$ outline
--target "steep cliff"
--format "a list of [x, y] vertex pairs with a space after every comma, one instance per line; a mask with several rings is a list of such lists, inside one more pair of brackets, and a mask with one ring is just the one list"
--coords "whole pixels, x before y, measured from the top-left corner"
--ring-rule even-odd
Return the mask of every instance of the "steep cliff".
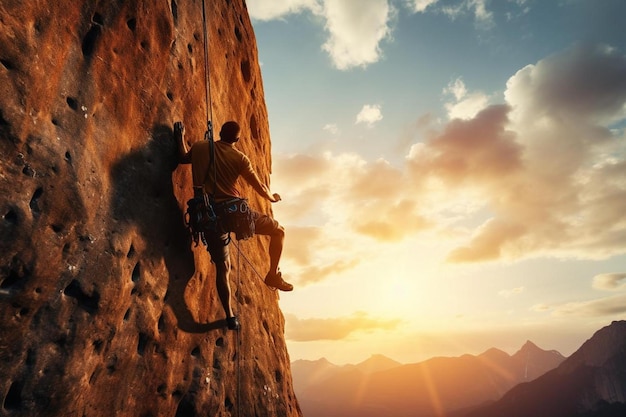
[[[224, 329], [224, 314], [215, 292], [213, 267], [204, 248], [194, 247], [183, 224], [184, 203], [191, 195], [190, 166], [177, 166], [171, 124], [182, 119], [190, 142], [203, 139], [208, 114], [217, 126], [232, 118], [243, 126], [239, 148], [249, 155], [259, 174], [268, 182], [271, 165], [269, 131], [254, 35], [243, 0], [205, 0], [208, 26], [211, 107], [206, 106], [202, 0], [78, 1], [3, 0], [0, 4], [0, 380], [0, 414], [16, 416], [301, 416], [293, 389], [277, 293], [265, 288], [258, 275], [267, 271], [266, 241], [258, 237], [240, 244], [241, 254], [233, 247], [233, 290], [243, 327], [238, 334]], [[261, 210], [271, 210], [267, 204], [252, 196], [251, 204]]]

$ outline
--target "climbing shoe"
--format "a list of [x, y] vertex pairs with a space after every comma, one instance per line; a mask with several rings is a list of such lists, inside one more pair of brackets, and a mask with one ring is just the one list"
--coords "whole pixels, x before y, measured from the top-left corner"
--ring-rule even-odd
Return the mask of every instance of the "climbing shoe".
[[272, 289], [277, 289], [283, 291], [293, 291], [293, 285], [283, 280], [281, 272], [276, 273], [278, 274], [272, 275], [268, 274], [264, 281], [266, 285]]
[[235, 316], [231, 317], [228, 317], [226, 320], [228, 329], [231, 330], [239, 330], [241, 326], [239, 321], [237, 317]]

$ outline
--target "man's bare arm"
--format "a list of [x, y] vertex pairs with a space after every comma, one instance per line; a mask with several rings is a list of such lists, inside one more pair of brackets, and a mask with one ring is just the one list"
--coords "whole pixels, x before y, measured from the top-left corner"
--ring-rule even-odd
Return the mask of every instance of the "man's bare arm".
[[178, 156], [179, 164], [191, 164], [191, 152], [188, 150], [187, 145], [184, 139], [185, 128], [181, 121], [174, 124], [174, 137], [177, 142], [178, 152]]
[[267, 199], [271, 202], [275, 203], [281, 201], [281, 198], [279, 194], [275, 193], [272, 194], [269, 188], [264, 184], [261, 185], [264, 190], [264, 194]]
[[275, 193], [272, 194], [268, 186], [262, 183], [259, 178], [255, 171], [252, 168], [250, 164], [246, 173], [245, 171], [242, 175], [246, 180], [254, 189], [257, 193], [266, 199], [274, 203], [282, 200], [279, 194]]

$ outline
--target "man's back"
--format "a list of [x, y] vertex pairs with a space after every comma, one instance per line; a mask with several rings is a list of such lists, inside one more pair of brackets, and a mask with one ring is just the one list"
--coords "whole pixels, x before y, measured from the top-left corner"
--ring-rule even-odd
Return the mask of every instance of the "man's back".
[[[211, 156], [211, 143], [208, 141], [202, 141], [194, 143], [191, 149], [192, 167], [192, 171], [194, 184], [198, 185], [203, 184], [206, 192], [211, 195], [218, 201], [235, 197], [240, 198], [242, 197], [236, 186], [237, 179], [241, 175], [248, 179], [255, 174], [246, 155], [234, 148], [232, 144], [221, 140], [214, 142], [214, 165], [210, 164]], [[215, 179], [215, 172], [217, 175], [217, 182]]]

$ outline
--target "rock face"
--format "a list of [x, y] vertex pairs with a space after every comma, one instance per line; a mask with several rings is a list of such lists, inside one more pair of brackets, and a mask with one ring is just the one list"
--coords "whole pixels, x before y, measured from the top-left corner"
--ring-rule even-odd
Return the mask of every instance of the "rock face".
[[[171, 124], [182, 119], [189, 142], [203, 139], [209, 115], [216, 127], [233, 118], [243, 127], [239, 148], [249, 155], [260, 176], [269, 181], [271, 163], [268, 121], [254, 36], [244, 0], [205, 0], [209, 42], [210, 106], [206, 105], [202, 0], [78, 1], [3, 0], [0, 4], [0, 378], [0, 416], [301, 416], [293, 391], [289, 359], [283, 335], [284, 321], [278, 305], [278, 294], [266, 288], [259, 277], [268, 269], [267, 241], [257, 237], [232, 248], [234, 306], [244, 325], [238, 334], [224, 329], [224, 313], [216, 295], [213, 266], [204, 248], [194, 247], [184, 225], [185, 202], [191, 197], [191, 167], [177, 165]], [[253, 206], [263, 212], [271, 209], [244, 186]]]

